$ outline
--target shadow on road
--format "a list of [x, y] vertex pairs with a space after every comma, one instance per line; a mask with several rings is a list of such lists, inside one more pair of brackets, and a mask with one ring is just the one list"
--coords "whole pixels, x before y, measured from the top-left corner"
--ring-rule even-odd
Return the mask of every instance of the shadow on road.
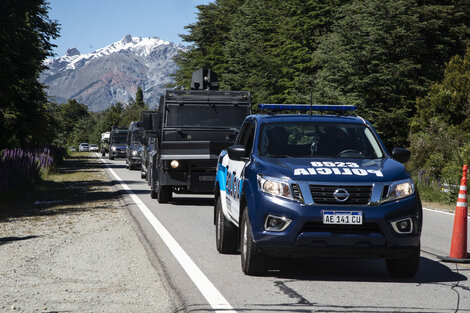
[[6, 237], [0, 238], [0, 245], [6, 244], [11, 242], [27, 240], [36, 238], [39, 236], [33, 235], [29, 235], [31, 236], [17, 237]]
[[271, 267], [272, 269], [267, 272], [267, 276], [271, 276], [286, 279], [321, 281], [347, 281], [370, 282], [381, 282], [404, 283], [425, 284], [432, 283], [465, 281], [469, 279], [466, 276], [456, 272], [440, 262], [425, 257], [421, 257], [420, 266], [418, 272], [414, 278], [410, 279], [394, 278], [389, 275], [384, 260], [380, 259], [332, 259], [310, 258], [279, 260]]
[[213, 206], [214, 204], [214, 198], [204, 197], [178, 197], [178, 195], [175, 196], [170, 203], [175, 205], [188, 206]]

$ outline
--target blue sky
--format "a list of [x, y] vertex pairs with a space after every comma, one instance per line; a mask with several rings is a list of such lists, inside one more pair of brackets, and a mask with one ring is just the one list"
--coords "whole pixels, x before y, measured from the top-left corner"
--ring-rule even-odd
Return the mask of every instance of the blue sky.
[[52, 20], [56, 20], [61, 24], [60, 37], [52, 42], [57, 46], [53, 52], [60, 56], [64, 55], [68, 48], [75, 47], [83, 54], [88, 53], [117, 41], [128, 34], [144, 37], [156, 37], [177, 43], [183, 43], [178, 34], [188, 33], [183, 27], [194, 22], [197, 18], [195, 5], [206, 4], [213, 1], [205, 0], [49, 0], [50, 11], [49, 16]]

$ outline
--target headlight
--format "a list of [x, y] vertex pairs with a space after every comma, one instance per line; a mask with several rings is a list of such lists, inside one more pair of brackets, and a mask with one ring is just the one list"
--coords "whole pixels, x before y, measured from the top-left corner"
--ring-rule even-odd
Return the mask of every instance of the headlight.
[[116, 147], [114, 146], [112, 146], [111, 149], [112, 151], [116, 151]]
[[132, 150], [132, 156], [137, 156], [138, 155], [138, 151], [134, 150], [133, 152]]
[[291, 193], [289, 185], [287, 182], [276, 178], [268, 177], [264, 177], [260, 175], [258, 175], [258, 183], [260, 190], [264, 192], [272, 195], [290, 199], [293, 199], [292, 193]]
[[175, 169], [179, 167], [180, 164], [179, 163], [177, 160], [173, 160], [172, 162], [171, 160], [170, 166]]
[[415, 191], [415, 187], [413, 182], [409, 179], [405, 180], [399, 181], [393, 183], [390, 185], [389, 190], [387, 194], [382, 200], [382, 202], [387, 202], [396, 200], [407, 197], [413, 195]]

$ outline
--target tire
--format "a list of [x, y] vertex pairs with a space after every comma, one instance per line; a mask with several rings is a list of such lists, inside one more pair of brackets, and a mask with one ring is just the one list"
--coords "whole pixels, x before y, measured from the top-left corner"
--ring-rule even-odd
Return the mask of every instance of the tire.
[[130, 171], [130, 166], [127, 160], [127, 158], [125, 164], [126, 169], [129, 169]]
[[159, 203], [168, 203], [172, 198], [172, 187], [170, 186], [162, 186], [158, 185], [157, 188], [157, 198]]
[[216, 205], [216, 246], [219, 253], [226, 254], [232, 254], [237, 252], [239, 246], [238, 241], [237, 230], [235, 226], [226, 219], [222, 209], [221, 197], [218, 197]]
[[141, 167], [141, 179], [145, 179], [147, 175], [146, 174], [142, 169]]
[[157, 199], [158, 197], [156, 192], [154, 192], [156, 191], [152, 189], [151, 192], [151, 198], [153, 199]]
[[105, 152], [103, 150], [101, 153], [102, 156], [105, 156]]
[[109, 160], [114, 160], [114, 157], [110, 155], [109, 156]]
[[420, 246], [418, 246], [413, 252], [410, 256], [404, 257], [402, 258], [386, 259], [386, 263], [388, 271], [391, 276], [395, 277], [406, 278], [410, 278], [414, 277], [417, 272], [420, 262]]
[[264, 256], [256, 250], [256, 246], [253, 240], [252, 228], [250, 223], [248, 213], [248, 209], [245, 207], [242, 217], [240, 225], [240, 235], [241, 233], [240, 239], [241, 261], [242, 271], [247, 275], [255, 276], [262, 275], [265, 271], [265, 262], [266, 260]]

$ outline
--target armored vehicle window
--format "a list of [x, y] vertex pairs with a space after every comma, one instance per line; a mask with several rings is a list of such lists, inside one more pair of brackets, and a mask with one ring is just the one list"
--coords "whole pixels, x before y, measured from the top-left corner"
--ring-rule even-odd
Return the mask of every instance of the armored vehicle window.
[[261, 132], [259, 151], [261, 156], [304, 158], [311, 157], [342, 158], [361, 158], [374, 159], [383, 157], [383, 153], [375, 137], [369, 129], [365, 125], [349, 124], [335, 124], [307, 122], [301, 122], [294, 125], [291, 123], [271, 123], [263, 125]]
[[203, 105], [167, 105], [166, 120], [165, 127], [207, 127], [212, 128], [216, 127], [221, 128], [236, 128], [240, 127], [247, 113], [247, 106], [221, 105], [214, 104], [214, 105], [205, 104]]

